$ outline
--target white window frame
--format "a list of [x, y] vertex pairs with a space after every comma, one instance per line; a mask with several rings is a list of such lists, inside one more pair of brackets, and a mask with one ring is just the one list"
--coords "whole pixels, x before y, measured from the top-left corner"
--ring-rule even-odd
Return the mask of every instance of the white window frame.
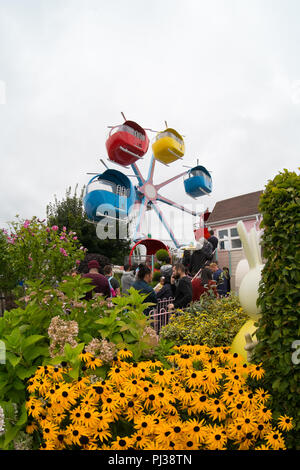
[[[241, 243], [241, 247], [233, 248], [232, 245], [232, 240], [240, 239], [241, 238], [237, 235], [238, 236], [231, 236], [230, 230], [234, 228], [235, 229], [236, 229], [236, 225], [232, 226], [230, 226], [225, 228], [219, 229], [217, 230], [219, 243], [218, 246], [218, 251], [233, 251], [242, 250], [242, 245]], [[224, 231], [222, 230], [227, 230], [228, 235], [228, 239], [230, 246], [229, 250], [225, 248], [221, 248], [221, 242], [226, 240], [220, 238], [219, 233], [220, 231]]]

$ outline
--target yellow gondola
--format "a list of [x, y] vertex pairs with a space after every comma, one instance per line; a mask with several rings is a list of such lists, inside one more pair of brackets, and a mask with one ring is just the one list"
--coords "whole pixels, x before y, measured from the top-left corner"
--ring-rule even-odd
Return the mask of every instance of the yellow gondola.
[[168, 128], [163, 131], [158, 133], [152, 146], [153, 154], [155, 159], [165, 164], [171, 163], [183, 157], [185, 152], [185, 148], [184, 141], [182, 137], [175, 129]]

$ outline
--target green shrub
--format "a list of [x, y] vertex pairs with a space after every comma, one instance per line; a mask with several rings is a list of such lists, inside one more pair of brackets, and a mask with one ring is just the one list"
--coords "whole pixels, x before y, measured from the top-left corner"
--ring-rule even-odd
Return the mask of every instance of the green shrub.
[[265, 370], [265, 385], [272, 394], [273, 402], [273, 408], [277, 414], [289, 414], [294, 417], [294, 429], [288, 437], [287, 444], [290, 448], [300, 448], [300, 364], [292, 363], [293, 343], [300, 338], [300, 304], [299, 300], [300, 282], [300, 176], [295, 173], [285, 170], [268, 183], [260, 200], [259, 209], [263, 217], [262, 226], [264, 230], [262, 239], [264, 255], [267, 261], [262, 272], [262, 283], [260, 284], [258, 304], [261, 308], [262, 315], [258, 323], [258, 328], [256, 335], [259, 343], [255, 350], [254, 360], [262, 362]]
[[164, 249], [161, 249], [156, 252], [156, 256], [157, 260], [162, 262], [166, 262], [169, 258], [170, 257], [168, 251]]
[[154, 268], [156, 269], [160, 269], [161, 265], [161, 263], [157, 262], [154, 263]]
[[177, 345], [190, 343], [197, 344], [206, 344], [210, 347], [225, 346], [230, 345], [235, 336], [239, 330], [248, 319], [248, 317], [241, 307], [237, 296], [232, 294], [227, 297], [217, 299], [213, 296], [204, 295], [199, 302], [195, 302], [183, 312], [179, 311], [171, 317], [169, 324], [161, 330], [161, 337], [175, 342]]
[[162, 275], [160, 271], [154, 271], [152, 278], [153, 282], [155, 282], [155, 283], [159, 282], [160, 278]]

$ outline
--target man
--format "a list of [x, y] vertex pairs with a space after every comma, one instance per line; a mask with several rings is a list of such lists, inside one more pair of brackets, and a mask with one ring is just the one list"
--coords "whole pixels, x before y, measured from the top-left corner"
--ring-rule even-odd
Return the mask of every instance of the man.
[[133, 284], [135, 282], [135, 278], [134, 271], [129, 264], [125, 264], [124, 266], [124, 270], [122, 275], [121, 280], [122, 293], [125, 294], [123, 293], [127, 294], [129, 289]]
[[113, 296], [119, 296], [120, 294], [120, 285], [117, 279], [113, 277], [112, 265], [106, 265], [103, 270], [105, 276], [108, 280], [110, 287], [112, 295]]
[[186, 269], [184, 265], [178, 262], [173, 268], [173, 273], [171, 279], [171, 284], [172, 292], [174, 297], [174, 302], [168, 306], [169, 310], [180, 308], [185, 308], [192, 300], [193, 295], [192, 292], [192, 286], [190, 278], [186, 274]]
[[216, 282], [217, 286], [217, 291], [220, 297], [221, 296], [222, 297], [226, 295], [227, 294], [226, 290], [226, 286], [224, 280], [224, 276], [223, 272], [218, 266], [217, 262], [213, 262], [215, 263], [211, 263], [209, 267], [213, 273], [213, 280]]
[[219, 240], [218, 239], [215, 235], [214, 237], [214, 232], [213, 230], [209, 230], [210, 236], [210, 237], [206, 240], [211, 243], [213, 247], [213, 251], [215, 251], [217, 248]]
[[173, 268], [172, 264], [169, 263], [171, 263], [171, 259], [169, 257], [166, 261], [166, 264], [161, 266], [160, 269], [161, 275], [164, 276], [170, 276], [171, 278]]
[[106, 277], [98, 272], [100, 268], [99, 263], [95, 260], [91, 260], [88, 265], [89, 272], [81, 277], [92, 279], [92, 283], [95, 287], [90, 291], [86, 293], [85, 298], [87, 300], [91, 300], [93, 293], [97, 293], [102, 295], [106, 297], [110, 297], [110, 290], [109, 283]]
[[196, 250], [193, 253], [191, 257], [190, 269], [190, 273], [194, 276], [199, 272], [199, 270], [205, 266], [207, 262], [212, 260], [212, 256], [213, 250], [212, 244], [205, 239], [206, 238], [201, 238], [198, 242], [196, 246]]

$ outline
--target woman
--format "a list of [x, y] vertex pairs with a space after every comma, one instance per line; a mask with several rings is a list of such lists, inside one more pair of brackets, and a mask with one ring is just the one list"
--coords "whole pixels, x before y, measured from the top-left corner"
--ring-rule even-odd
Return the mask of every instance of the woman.
[[208, 293], [209, 290], [212, 290], [215, 296], [217, 297], [218, 295], [215, 281], [213, 279], [213, 275], [210, 269], [206, 267], [202, 269], [201, 273], [201, 277], [194, 278], [192, 281], [193, 297], [192, 301], [194, 302], [199, 300], [202, 295]]
[[[132, 287], [141, 293], [148, 294], [144, 302], [151, 302], [157, 305], [157, 296], [153, 288], [149, 285], [152, 280], [152, 272], [150, 268], [142, 264], [138, 266], [137, 274], [137, 278], [133, 284]], [[151, 306], [144, 310], [144, 314], [150, 313], [148, 312], [153, 309], [153, 306]]]

